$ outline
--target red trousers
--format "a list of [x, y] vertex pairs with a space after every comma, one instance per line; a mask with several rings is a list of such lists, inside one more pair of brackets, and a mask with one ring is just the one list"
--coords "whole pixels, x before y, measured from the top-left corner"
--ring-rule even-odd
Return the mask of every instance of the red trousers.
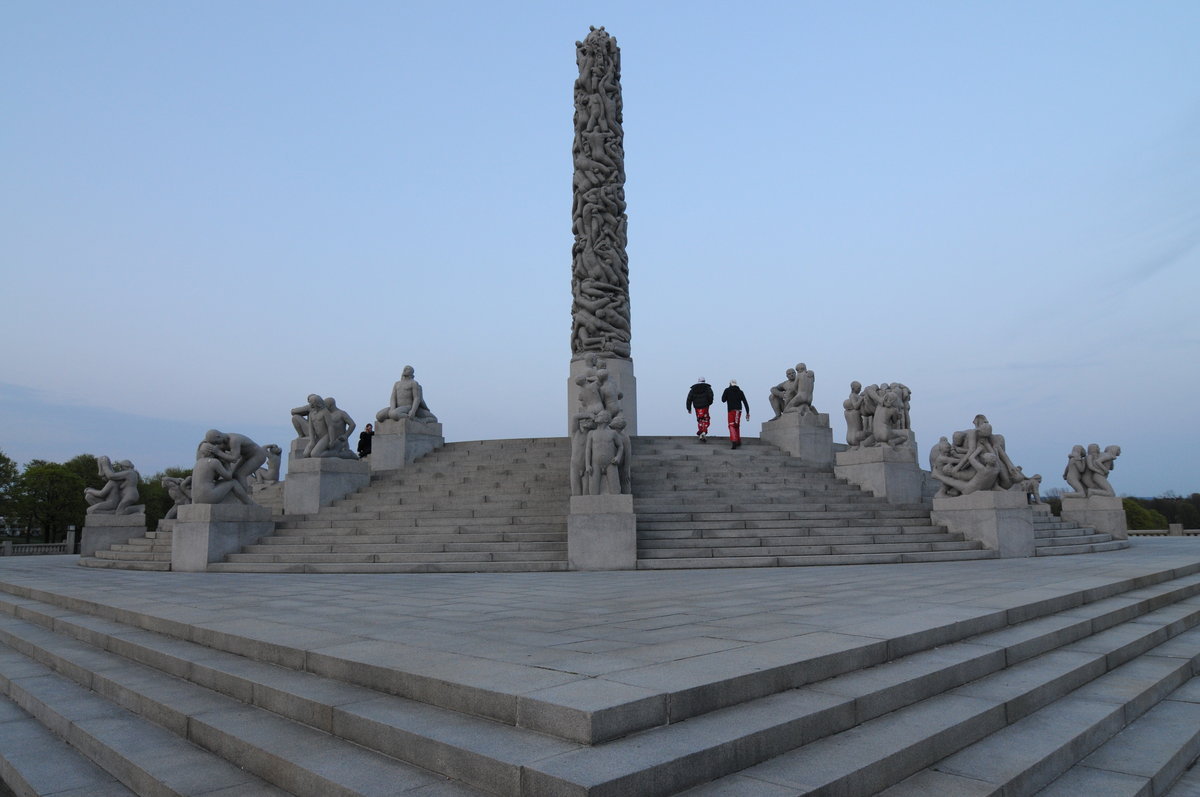
[[708, 431], [710, 423], [710, 416], [708, 407], [703, 408], [697, 407], [695, 409], [696, 420], [698, 425], [698, 434], [702, 434], [706, 435]]
[[732, 410], [728, 412], [728, 419], [729, 435], [731, 442], [740, 442], [740, 423], [742, 412], [741, 410]]

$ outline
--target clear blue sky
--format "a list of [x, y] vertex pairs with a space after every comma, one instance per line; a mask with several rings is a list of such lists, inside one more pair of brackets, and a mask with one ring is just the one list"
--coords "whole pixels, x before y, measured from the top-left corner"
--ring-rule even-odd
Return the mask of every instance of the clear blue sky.
[[752, 435], [767, 416], [766, 391], [800, 360], [817, 373], [816, 403], [843, 437], [840, 406], [849, 382], [903, 381], [913, 389], [913, 421], [922, 449], [985, 412], [1017, 462], [1055, 487], [1073, 443], [1121, 444], [1113, 486], [1133, 495], [1200, 491], [1200, 433], [1189, 409], [1200, 392], [1200, 55], [1200, 2], [963, 2], [598, 3], [12, 2], [0, 6], [0, 272], [0, 448], [20, 462], [92, 453], [132, 459], [144, 473], [190, 462], [197, 438], [210, 426], [284, 444], [292, 435], [287, 413], [311, 392], [332, 395], [363, 425], [384, 403], [403, 365], [411, 363], [450, 439], [563, 435], [569, 351], [572, 94], [575, 40], [604, 24], [622, 46], [634, 356], [642, 434], [689, 434], [683, 396], [694, 378], [738, 379], [753, 403]]

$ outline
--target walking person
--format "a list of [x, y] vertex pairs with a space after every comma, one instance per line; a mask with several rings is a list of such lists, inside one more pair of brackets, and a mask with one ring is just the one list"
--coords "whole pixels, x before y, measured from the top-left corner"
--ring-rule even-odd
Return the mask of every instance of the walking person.
[[750, 408], [744, 393], [737, 385], [736, 380], [731, 380], [728, 387], [722, 392], [721, 401], [726, 403], [728, 414], [728, 423], [731, 448], [736, 449], [741, 446], [740, 425], [743, 406], [745, 408], [746, 420], [750, 420]]
[[710, 423], [710, 417], [709, 408], [714, 400], [713, 390], [704, 377], [700, 377], [690, 388], [685, 405], [689, 415], [694, 408], [698, 428], [696, 434], [701, 442], [705, 444]]

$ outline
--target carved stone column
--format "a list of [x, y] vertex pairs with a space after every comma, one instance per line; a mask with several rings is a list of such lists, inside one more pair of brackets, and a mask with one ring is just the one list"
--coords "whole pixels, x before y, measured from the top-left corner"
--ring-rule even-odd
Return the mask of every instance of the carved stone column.
[[575, 104], [573, 154], [574, 169], [572, 215], [574, 242], [572, 253], [572, 361], [568, 385], [567, 434], [574, 432], [573, 417], [577, 411], [575, 379], [588, 371], [585, 359], [592, 354], [607, 360], [607, 370], [614, 385], [622, 392], [621, 407], [629, 435], [637, 435], [636, 390], [630, 344], [631, 340], [624, 161], [620, 72], [620, 52], [615, 39], [602, 28], [592, 28], [585, 40], [576, 43], [579, 75], [574, 88]]

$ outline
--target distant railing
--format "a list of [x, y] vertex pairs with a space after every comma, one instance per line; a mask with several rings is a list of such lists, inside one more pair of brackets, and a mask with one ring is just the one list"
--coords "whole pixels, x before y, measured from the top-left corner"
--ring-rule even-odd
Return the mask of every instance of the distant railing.
[[0, 556], [13, 556], [55, 554], [65, 554], [69, 553], [68, 542], [57, 543], [15, 544], [10, 541], [0, 542]]
[[1129, 530], [1128, 535], [1133, 536], [1200, 536], [1200, 529], [1192, 529], [1184, 530], [1181, 524], [1169, 524], [1168, 530]]

